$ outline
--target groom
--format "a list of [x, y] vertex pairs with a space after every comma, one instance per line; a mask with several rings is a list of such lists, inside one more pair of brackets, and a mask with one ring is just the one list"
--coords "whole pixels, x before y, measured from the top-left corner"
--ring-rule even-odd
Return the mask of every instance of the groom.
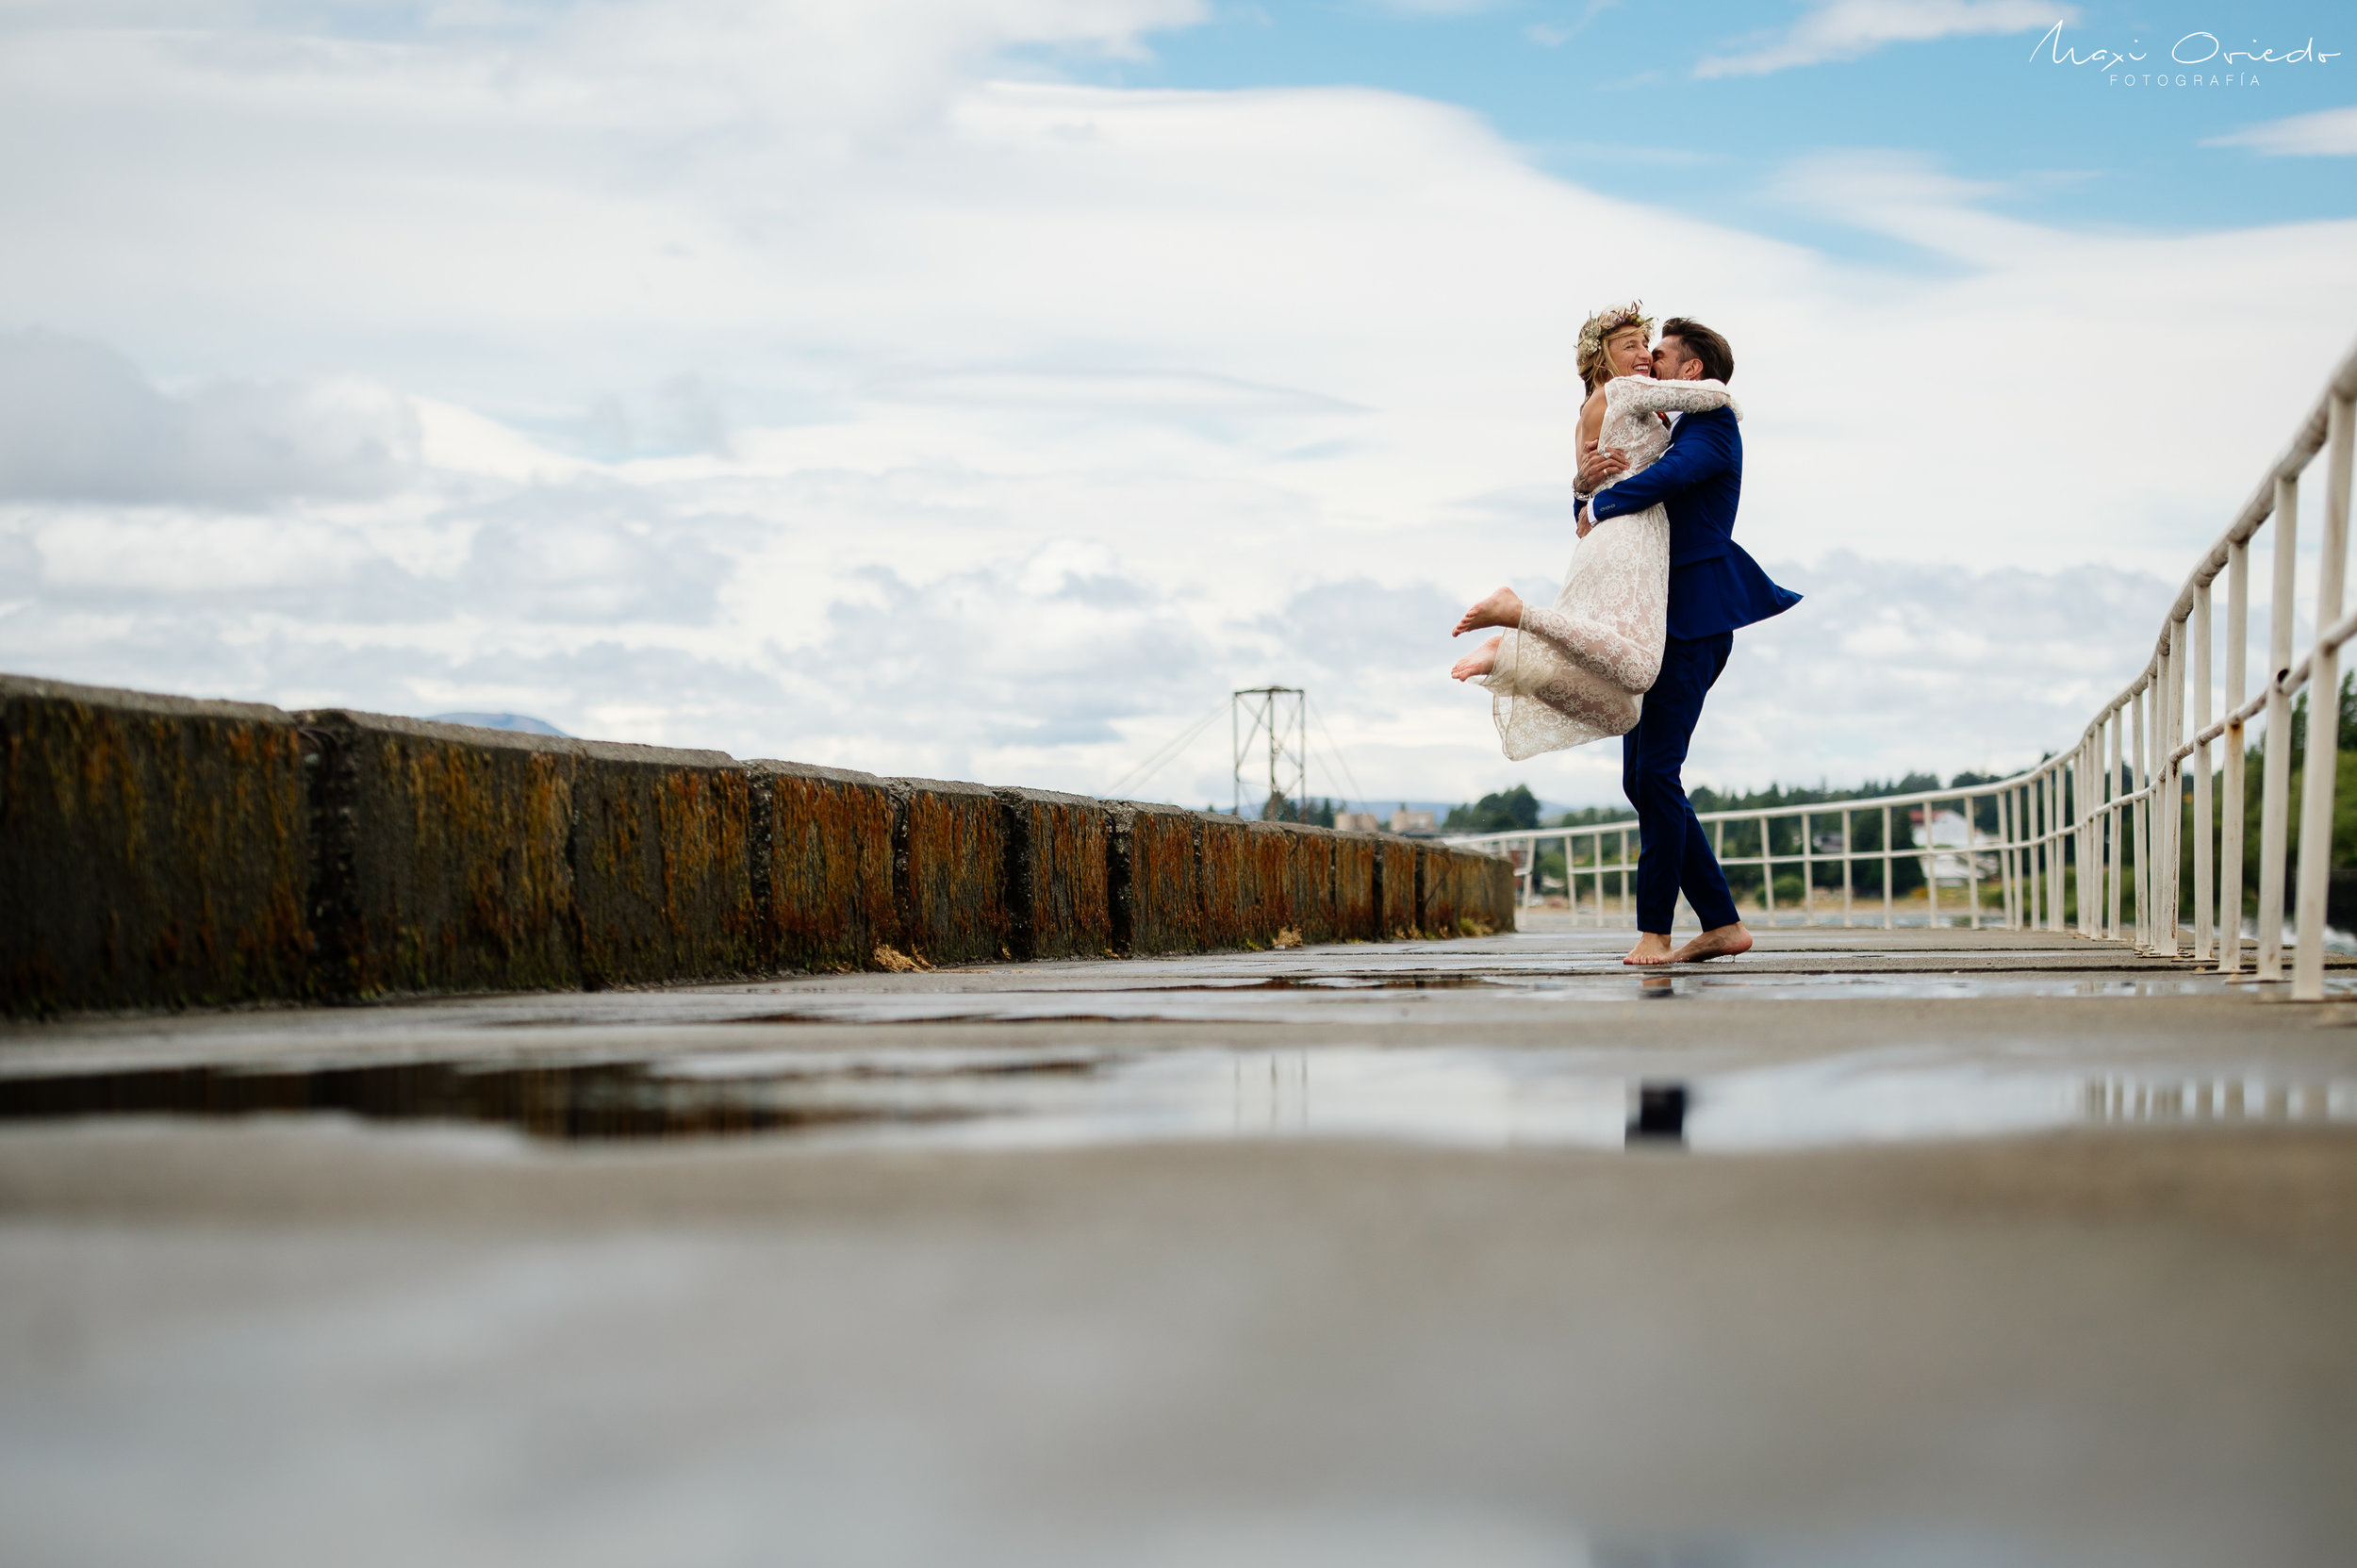
[[[1723, 408], [1675, 415], [1671, 445], [1656, 462], [1597, 494], [1597, 487], [1627, 468], [1624, 456], [1609, 449], [1583, 452], [1578, 474], [1578, 532], [1583, 537], [1596, 522], [1663, 504], [1671, 525], [1671, 547], [1666, 644], [1659, 676], [1644, 696], [1639, 724], [1624, 737], [1624, 792], [1639, 814], [1641, 846], [1637, 876], [1639, 941], [1624, 963], [1647, 966], [1739, 954], [1753, 946], [1706, 837], [1682, 787], [1680, 773], [1706, 696], [1730, 656], [1735, 630], [1788, 610], [1801, 596], [1776, 586], [1731, 537], [1740, 490], [1742, 449], [1735, 413]], [[1657, 379], [1731, 379], [1734, 356], [1723, 336], [1689, 319], [1671, 318], [1652, 355]], [[1705, 929], [1673, 951], [1669, 933], [1681, 888]]]

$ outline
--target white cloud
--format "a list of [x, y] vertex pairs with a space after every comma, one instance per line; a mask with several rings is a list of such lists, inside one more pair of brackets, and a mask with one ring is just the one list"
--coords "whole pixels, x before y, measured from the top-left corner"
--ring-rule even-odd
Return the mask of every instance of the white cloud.
[[[1921, 768], [1995, 770], [2022, 765], [2026, 738], [2040, 750], [2065, 747], [2146, 655], [2177, 581], [2098, 565], [2047, 570], [2042, 563], [2001, 564], [1985, 570], [1882, 560], [1838, 552], [1811, 564], [1777, 564], [1773, 574], [1807, 596], [1794, 611], [1739, 635], [1738, 652], [1715, 691], [1697, 736], [1694, 767], [1714, 781], [1740, 784], [1891, 777]], [[1795, 731], [1805, 735], [1810, 776], [1786, 764]]]
[[[1465, 113], [1372, 91], [1147, 93], [977, 77], [994, 40], [1126, 48], [1171, 7], [934, 7], [798, 11], [792, 47], [719, 11], [625, 5], [492, 37], [422, 25], [397, 45], [255, 35], [22, 34], [0, 53], [0, 187], [13, 218], [0, 299], [38, 300], [56, 327], [125, 349], [166, 385], [326, 386], [354, 371], [416, 420], [393, 479], [296, 503], [288, 482], [207, 491], [186, 466], [125, 498], [0, 503], [0, 668], [287, 702], [538, 713], [570, 732], [1096, 790], [1234, 685], [1310, 684], [1365, 788], [1402, 798], [1466, 797], [1525, 776], [1550, 800], [1609, 799], [1613, 747], [1510, 768], [1498, 757], [1481, 698], [1445, 680], [1455, 610], [1501, 580], [1549, 594], [1570, 549], [1561, 506], [1578, 388], [1567, 351], [1587, 305], [1633, 295], [1714, 322], [1735, 340], [1750, 420], [1742, 538], [1811, 594], [1796, 613], [1745, 636], [1696, 748], [1694, 776], [1724, 782], [2003, 764], [2067, 740], [2084, 709], [2142, 660], [2166, 591], [2244, 497], [2357, 325], [2347, 278], [2357, 224], [2172, 237], [2077, 233], [2011, 221], [1932, 163], [1829, 153], [1788, 173], [1783, 199], [1920, 246], [1934, 267], [1879, 271], [1549, 178]], [[2232, 389], [2179, 325], [2231, 318], [2251, 297], [2320, 326]], [[2038, 676], [2041, 616], [2064, 625], [2109, 583], [2128, 605], [2069, 648], [2068, 682]], [[1181, 800], [1226, 799], [1224, 741], [1158, 780]], [[830, 86], [834, 58], [890, 91]]]
[[47, 331], [0, 332], [0, 499], [176, 501], [248, 506], [293, 497], [380, 496], [413, 479], [419, 457], [420, 422], [406, 400], [378, 385], [347, 377], [290, 383], [215, 382], [178, 397], [157, 389], [125, 357], [101, 345]]
[[1542, 47], [1556, 48], [1585, 31], [1604, 11], [1620, 8], [1623, 0], [1587, 0], [1586, 6], [1575, 19], [1558, 22], [1538, 22], [1526, 25], [1524, 30], [1525, 37]]
[[2279, 119], [2205, 140], [2203, 146], [2247, 146], [2268, 156], [2357, 157], [2357, 105]]
[[1457, 17], [1478, 14], [1501, 8], [1513, 0], [1361, 0], [1369, 8], [1398, 16], [1414, 17]]
[[1740, 53], [1706, 58], [1695, 68], [1697, 77], [1759, 75], [1791, 68], [1859, 58], [1888, 44], [1931, 41], [1953, 37], [1997, 35], [2052, 26], [2057, 20], [2076, 20], [2075, 8], [2052, 6], [2046, 0], [1817, 0], [1787, 32], [1755, 36]]

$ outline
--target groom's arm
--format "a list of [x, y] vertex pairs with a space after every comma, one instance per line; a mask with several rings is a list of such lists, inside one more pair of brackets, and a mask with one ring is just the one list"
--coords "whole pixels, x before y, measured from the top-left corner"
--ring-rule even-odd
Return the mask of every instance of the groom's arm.
[[1598, 440], [1583, 441], [1574, 490], [1574, 511], [1578, 536], [1584, 538], [1593, 523], [1586, 513], [1587, 503], [1606, 483], [1627, 469], [1626, 457], [1618, 449], [1601, 449]]
[[1624, 479], [1596, 496], [1587, 508], [1587, 515], [1595, 521], [1643, 511], [1691, 487], [1731, 470], [1736, 459], [1731, 421], [1689, 418], [1681, 424], [1681, 437], [1660, 459], [1640, 472]]

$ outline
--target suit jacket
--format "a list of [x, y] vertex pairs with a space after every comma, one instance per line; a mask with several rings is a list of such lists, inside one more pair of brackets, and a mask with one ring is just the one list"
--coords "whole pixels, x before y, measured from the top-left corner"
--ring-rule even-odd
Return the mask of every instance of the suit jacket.
[[1656, 504], [1666, 505], [1671, 530], [1668, 635], [1680, 638], [1708, 637], [1768, 619], [1798, 602], [1801, 596], [1774, 584], [1732, 536], [1741, 484], [1742, 454], [1738, 420], [1724, 408], [1682, 414], [1664, 455], [1640, 472], [1623, 478], [1593, 497], [1591, 512], [1595, 520], [1641, 512]]

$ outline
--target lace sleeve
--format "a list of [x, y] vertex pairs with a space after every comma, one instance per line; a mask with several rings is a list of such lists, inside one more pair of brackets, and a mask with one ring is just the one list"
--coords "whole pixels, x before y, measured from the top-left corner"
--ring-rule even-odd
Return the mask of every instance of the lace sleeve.
[[1619, 376], [1606, 384], [1605, 390], [1608, 409], [1627, 408], [1640, 413], [1690, 412], [1728, 407], [1741, 420], [1741, 411], [1722, 382], [1711, 379], [1661, 381], [1640, 376]]

